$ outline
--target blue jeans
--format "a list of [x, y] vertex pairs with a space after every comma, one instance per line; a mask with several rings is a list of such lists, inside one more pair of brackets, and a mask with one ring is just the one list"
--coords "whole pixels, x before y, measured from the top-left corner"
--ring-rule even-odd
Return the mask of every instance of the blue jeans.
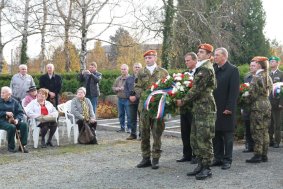
[[90, 100], [92, 104], [94, 113], [95, 115], [97, 106], [98, 97], [89, 97]]
[[138, 104], [131, 104], [129, 101], [129, 112], [130, 122], [131, 134], [137, 136], [137, 131], [136, 133], [137, 128], [137, 124], [138, 108]]
[[118, 115], [121, 128], [121, 129], [125, 129], [125, 114], [127, 117], [127, 128], [129, 129], [131, 128], [130, 125], [129, 107], [129, 105], [128, 107], [129, 101], [128, 99], [118, 98]]

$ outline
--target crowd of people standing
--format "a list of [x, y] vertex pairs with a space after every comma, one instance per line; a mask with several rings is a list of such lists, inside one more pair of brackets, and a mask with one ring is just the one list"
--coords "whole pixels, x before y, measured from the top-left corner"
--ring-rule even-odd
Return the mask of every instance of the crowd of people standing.
[[[183, 144], [183, 156], [176, 162], [184, 162], [189, 161], [193, 164], [197, 164], [196, 168], [187, 174], [201, 180], [211, 177], [212, 173], [210, 166], [220, 166], [224, 170], [230, 169], [233, 161], [233, 151], [234, 131], [236, 127], [237, 103], [239, 95], [240, 78], [238, 68], [229, 62], [229, 55], [228, 50], [222, 47], [214, 49], [211, 44], [200, 44], [197, 53], [189, 52], [184, 56], [186, 67], [185, 72], [189, 73], [194, 79], [193, 86], [185, 97], [176, 101], [176, 105], [180, 108], [181, 135]], [[120, 125], [118, 132], [127, 132], [131, 135], [125, 139], [129, 140], [141, 139], [142, 160], [137, 164], [137, 168], [151, 167], [155, 169], [159, 169], [159, 160], [161, 156], [161, 137], [165, 127], [164, 119], [153, 119], [144, 106], [144, 101], [141, 97], [151, 84], [169, 76], [168, 71], [157, 64], [157, 53], [154, 49], [144, 52], [145, 67], [140, 63], [133, 63], [133, 75], [129, 75], [129, 66], [123, 63], [120, 68], [122, 74], [113, 82], [112, 91], [118, 95], [118, 114]], [[247, 163], [268, 162], [268, 145], [278, 149], [281, 139], [280, 131], [283, 103], [283, 97], [272, 95], [273, 83], [283, 82], [283, 73], [278, 68], [280, 59], [274, 56], [270, 58], [256, 56], [250, 62], [250, 72], [244, 77], [244, 82], [250, 83], [249, 95], [243, 101], [245, 105], [241, 111], [245, 127], [246, 149], [242, 152], [254, 152], [254, 156], [246, 160]], [[12, 77], [10, 87], [1, 87], [0, 112], [0, 129], [6, 130], [8, 134], [8, 152], [16, 152], [14, 138], [16, 129], [20, 130], [24, 153], [29, 153], [26, 147], [27, 141], [28, 128], [24, 114], [29, 118], [36, 118], [49, 115], [58, 118], [58, 112], [56, 108], [59, 103], [59, 96], [62, 86], [62, 77], [54, 73], [54, 64], [46, 64], [46, 73], [40, 77], [38, 90], [31, 75], [27, 74], [27, 65], [19, 65], [19, 72]], [[89, 70], [83, 70], [79, 75], [79, 80], [85, 85], [77, 90], [77, 95], [72, 101], [72, 112], [75, 116], [75, 120], [81, 130], [85, 121], [89, 123], [92, 129], [96, 130], [96, 121], [95, 114], [100, 93], [99, 84], [103, 75], [97, 71], [97, 64], [94, 62], [89, 65]], [[57, 128], [57, 122], [53, 120], [45, 122], [38, 121], [38, 125], [41, 129], [42, 140], [41, 144], [43, 148], [53, 145], [51, 140]], [[46, 144], [45, 136], [49, 129], [50, 134]], [[10, 117], [14, 117], [14, 123], [8, 121]], [[153, 144], [149, 141], [152, 133]], [[139, 120], [139, 129], [136, 128]], [[96, 137], [93, 143], [97, 144]]]

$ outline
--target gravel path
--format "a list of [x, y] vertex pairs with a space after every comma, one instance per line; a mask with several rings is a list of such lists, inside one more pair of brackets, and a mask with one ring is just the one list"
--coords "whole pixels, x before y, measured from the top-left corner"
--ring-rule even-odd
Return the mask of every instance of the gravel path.
[[141, 160], [140, 151], [140, 141], [125, 141], [128, 134], [102, 130], [97, 132], [99, 145], [78, 145], [68, 144], [67, 140], [61, 140], [61, 146], [52, 148], [42, 149], [30, 149], [30, 154], [20, 154], [22, 153], [11, 154], [6, 151], [6, 146], [0, 147], [0, 188], [79, 188], [83, 189], [88, 188], [172, 188], [193, 188], [202, 189], [213, 188], [234, 189], [245, 188], [249, 189], [254, 188], [261, 189], [275, 188], [273, 189], [283, 188], [283, 149], [281, 145], [279, 149], [270, 148], [269, 155], [269, 162], [255, 165], [246, 164], [245, 159], [249, 158], [253, 155], [242, 153], [243, 145], [236, 144], [234, 150], [234, 161], [230, 170], [222, 170], [218, 167], [212, 169], [213, 173], [213, 177], [204, 181], [196, 181], [194, 177], [187, 177], [186, 173], [196, 167], [187, 162], [183, 163], [176, 163], [175, 159], [181, 157], [182, 147], [180, 138], [163, 136], [163, 152], [160, 161], [160, 167], [157, 171], [150, 168], [145, 168], [139, 169], [134, 166]]

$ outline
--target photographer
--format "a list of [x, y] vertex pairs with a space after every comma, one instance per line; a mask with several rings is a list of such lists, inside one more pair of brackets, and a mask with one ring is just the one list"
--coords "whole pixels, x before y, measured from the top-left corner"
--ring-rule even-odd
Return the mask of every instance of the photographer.
[[[137, 135], [136, 131], [137, 127], [137, 121], [138, 105], [139, 101], [137, 100], [132, 102], [131, 99], [129, 105], [128, 103], [129, 108], [129, 112], [130, 122], [131, 133], [127, 140], [130, 140], [137, 139]], [[136, 79], [137, 74], [142, 67], [143, 66], [139, 63], [135, 63], [133, 67], [133, 70], [134, 74], [128, 77], [125, 82], [125, 93], [127, 98], [129, 98], [131, 96], [135, 96], [134, 88], [134, 84]]]
[[98, 98], [100, 95], [99, 83], [102, 78], [102, 74], [101, 73], [97, 71], [97, 66], [96, 62], [92, 62], [89, 66], [89, 70], [82, 70], [81, 74], [79, 76], [79, 80], [82, 82], [84, 82], [84, 86], [86, 89], [86, 97], [89, 98], [92, 104], [94, 113], [96, 113], [97, 104], [98, 102]]

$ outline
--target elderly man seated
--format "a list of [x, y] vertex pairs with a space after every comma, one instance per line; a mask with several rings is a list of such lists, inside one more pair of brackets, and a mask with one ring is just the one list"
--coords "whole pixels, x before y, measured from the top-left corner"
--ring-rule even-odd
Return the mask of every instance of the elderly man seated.
[[[21, 120], [23, 120], [23, 110], [19, 102], [11, 96], [12, 94], [11, 88], [5, 86], [1, 88], [0, 109], [0, 129], [5, 130], [7, 131], [8, 145], [8, 151], [13, 153], [16, 152], [15, 147], [15, 136], [16, 128], [21, 131], [20, 132], [20, 136], [21, 134], [20, 140], [23, 146], [23, 150], [25, 153], [29, 153], [25, 146], [27, 144], [28, 128], [27, 124]], [[13, 122], [9, 122], [9, 118], [14, 118]], [[20, 148], [19, 146], [19, 150], [20, 152]]]

